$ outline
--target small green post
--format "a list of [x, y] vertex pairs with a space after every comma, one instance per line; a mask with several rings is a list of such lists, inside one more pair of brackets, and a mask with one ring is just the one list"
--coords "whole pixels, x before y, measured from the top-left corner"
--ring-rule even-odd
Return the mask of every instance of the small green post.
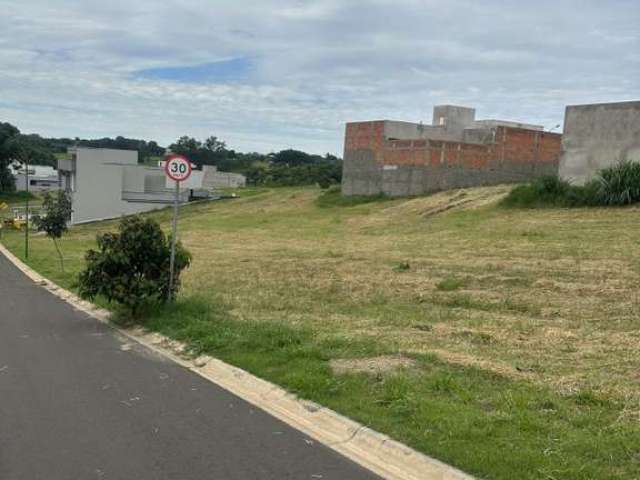
[[25, 260], [28, 260], [29, 256], [29, 166], [28, 157], [25, 157], [25, 166], [26, 164], [25, 173], [26, 202], [25, 233]]

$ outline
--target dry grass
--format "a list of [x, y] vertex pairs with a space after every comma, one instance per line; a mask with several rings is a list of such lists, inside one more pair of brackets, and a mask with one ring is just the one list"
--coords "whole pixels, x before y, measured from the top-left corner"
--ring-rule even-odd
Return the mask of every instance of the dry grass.
[[[638, 311], [640, 215], [638, 209], [546, 210], [502, 210], [494, 204], [509, 190], [506, 186], [444, 193], [425, 198], [399, 200], [347, 208], [319, 209], [315, 206], [316, 190], [276, 190], [255, 198], [201, 208], [182, 221], [183, 240], [197, 258], [183, 280], [186, 293], [215, 292], [223, 297], [237, 319], [276, 321], [308, 326], [320, 332], [379, 338], [396, 345], [399, 352], [429, 352], [451, 361], [553, 385], [562, 393], [590, 389], [621, 396], [637, 408], [640, 397], [640, 335]], [[462, 285], [453, 291], [440, 291], [435, 285], [453, 277]], [[408, 268], [395, 268], [404, 262]]]

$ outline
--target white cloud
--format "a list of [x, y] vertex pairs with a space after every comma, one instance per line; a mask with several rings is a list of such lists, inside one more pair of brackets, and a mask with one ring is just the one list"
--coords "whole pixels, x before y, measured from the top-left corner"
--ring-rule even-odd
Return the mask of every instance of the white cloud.
[[[544, 0], [531, 4], [517, 1], [345, 0], [294, 1], [272, 0], [233, 2], [197, 0], [139, 1], [55, 0], [4, 0], [0, 31], [0, 120], [12, 122], [27, 132], [36, 131], [45, 135], [88, 137], [122, 135], [155, 139], [167, 145], [182, 134], [222, 136], [234, 149], [263, 151], [291, 147], [318, 152], [341, 152], [344, 121], [378, 118], [429, 120], [433, 103], [452, 103], [476, 106], [481, 117], [503, 117], [551, 126], [561, 122], [565, 104], [640, 99], [639, 37], [640, 11], [635, 0], [555, 2]], [[242, 56], [253, 62], [250, 78], [240, 83], [193, 83], [135, 77], [135, 72], [145, 69], [199, 65]]]

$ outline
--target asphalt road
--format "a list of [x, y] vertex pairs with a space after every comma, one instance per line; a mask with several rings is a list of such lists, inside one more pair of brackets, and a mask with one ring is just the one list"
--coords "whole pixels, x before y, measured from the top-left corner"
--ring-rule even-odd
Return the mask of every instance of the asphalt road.
[[95, 479], [142, 480], [281, 480], [290, 479], [381, 480], [376, 476], [276, 419], [193, 373], [136, 344], [132, 345], [110, 328], [76, 310], [33, 283], [0, 254], [0, 480], [72, 480]]

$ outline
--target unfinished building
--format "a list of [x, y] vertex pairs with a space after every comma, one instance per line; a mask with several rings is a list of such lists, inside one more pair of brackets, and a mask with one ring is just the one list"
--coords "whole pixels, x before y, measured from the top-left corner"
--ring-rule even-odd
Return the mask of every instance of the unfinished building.
[[348, 123], [346, 127], [342, 192], [346, 195], [368, 195], [411, 196], [447, 189], [526, 181], [545, 175], [557, 175], [562, 135], [544, 131], [542, 126], [499, 120], [476, 120], [474, 108], [444, 105], [434, 107], [432, 125], [385, 120]]
[[594, 178], [599, 170], [612, 166], [621, 161], [640, 162], [640, 101], [594, 104], [570, 106], [566, 107], [563, 141], [563, 151], [559, 171], [561, 178], [576, 184], [583, 184]]

